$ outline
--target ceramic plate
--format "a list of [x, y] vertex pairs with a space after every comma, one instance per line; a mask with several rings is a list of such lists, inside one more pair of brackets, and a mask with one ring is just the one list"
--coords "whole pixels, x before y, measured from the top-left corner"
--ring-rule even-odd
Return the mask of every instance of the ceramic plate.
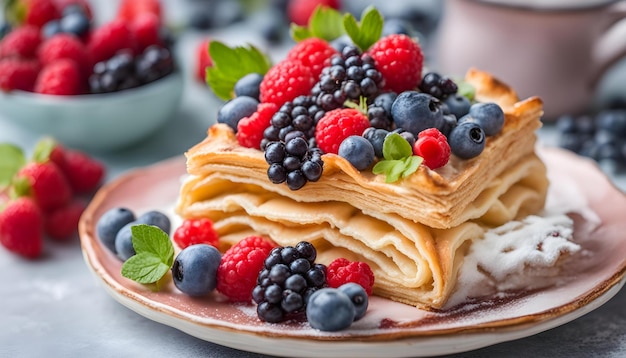
[[437, 312], [430, 312], [376, 297], [371, 298], [368, 314], [345, 331], [330, 333], [313, 330], [305, 323], [264, 324], [257, 319], [254, 305], [236, 305], [225, 302], [216, 294], [203, 298], [191, 298], [179, 292], [170, 281], [157, 293], [120, 275], [122, 263], [99, 242], [95, 235], [95, 222], [109, 208], [125, 206], [139, 213], [155, 209], [171, 212], [185, 171], [184, 158], [178, 157], [124, 175], [101, 189], [84, 214], [80, 224], [81, 242], [86, 262], [107, 290], [117, 301], [149, 319], [171, 326], [204, 340], [242, 350], [279, 356], [302, 357], [405, 357], [428, 356], [461, 352], [532, 335], [569, 322], [597, 308], [616, 294], [623, 285], [626, 268], [626, 221], [622, 220], [626, 209], [626, 197], [589, 161], [558, 149], [541, 148], [539, 152], [547, 164], [551, 185], [549, 203], [584, 213], [575, 217], [575, 240], [587, 254], [573, 265], [566, 265], [559, 275], [561, 283], [541, 290], [529, 291], [522, 290], [514, 294], [500, 295]]

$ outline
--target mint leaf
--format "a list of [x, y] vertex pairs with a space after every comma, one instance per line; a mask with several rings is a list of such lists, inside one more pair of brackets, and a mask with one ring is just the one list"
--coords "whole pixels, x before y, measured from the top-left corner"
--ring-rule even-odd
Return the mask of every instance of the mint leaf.
[[356, 45], [364, 52], [373, 44], [380, 39], [382, 32], [384, 21], [383, 17], [374, 6], [369, 6], [362, 12], [360, 24], [351, 13], [344, 14], [343, 21], [343, 25], [345, 31]]
[[383, 146], [383, 155], [386, 160], [398, 160], [403, 159], [413, 154], [411, 146], [400, 134], [396, 133], [392, 133], [386, 137]]
[[0, 144], [0, 188], [8, 186], [17, 172], [26, 164], [26, 158], [21, 148], [12, 144]]
[[237, 46], [232, 48], [218, 41], [211, 41], [208, 49], [213, 65], [207, 68], [206, 81], [216, 95], [223, 100], [227, 100], [233, 97], [233, 91], [235, 83], [244, 76], [250, 73], [258, 73], [264, 75], [271, 68], [271, 63], [268, 57], [255, 47], [251, 45], [245, 46]]
[[467, 98], [470, 102], [474, 100], [476, 91], [475, 87], [469, 83], [463, 80], [458, 80], [460, 81], [456, 81], [458, 89], [457, 94], [461, 95]]
[[331, 41], [339, 37], [344, 34], [343, 22], [341, 13], [338, 11], [328, 6], [318, 5], [315, 9], [308, 21], [308, 26], [300, 26], [292, 23], [290, 27], [290, 34], [294, 41], [299, 42], [305, 39], [314, 37], [323, 39], [327, 41]]
[[414, 173], [419, 167], [422, 163], [423, 162], [423, 158], [419, 156], [413, 155], [408, 157], [407, 157], [404, 162], [404, 169], [401, 174], [402, 178], [404, 178]]
[[122, 269], [122, 276], [143, 284], [156, 282], [164, 276], [167, 271], [171, 268], [174, 260], [174, 249], [171, 241], [168, 235], [162, 230], [155, 226], [140, 224], [131, 227], [132, 241], [136, 254], [124, 262]]

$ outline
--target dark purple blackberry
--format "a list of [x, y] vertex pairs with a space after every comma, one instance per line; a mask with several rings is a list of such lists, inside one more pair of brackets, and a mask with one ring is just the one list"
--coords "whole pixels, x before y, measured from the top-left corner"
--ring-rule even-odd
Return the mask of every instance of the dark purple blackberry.
[[264, 132], [264, 137], [261, 143], [261, 148], [263, 151], [269, 142], [276, 141], [280, 141], [285, 142], [285, 139], [289, 133], [296, 132], [302, 133], [308, 142], [310, 147], [316, 147], [314, 140], [315, 136], [315, 127], [317, 123], [323, 116], [325, 112], [317, 105], [314, 97], [310, 96], [299, 96], [290, 102], [286, 102], [274, 115], [271, 120], [270, 125]]
[[376, 68], [374, 59], [368, 54], [362, 54], [358, 48], [352, 45], [344, 46], [341, 55], [334, 55], [331, 59], [331, 65], [323, 69], [318, 82], [313, 87], [312, 93], [317, 99], [317, 104], [326, 111], [343, 107], [345, 100], [358, 101], [360, 97], [365, 97], [368, 103], [372, 103], [374, 99], [380, 92], [383, 82], [382, 74]]
[[308, 242], [303, 241], [294, 246], [278, 247], [273, 249], [267, 257], [263, 268], [258, 275], [257, 284], [253, 290], [252, 296], [257, 305], [257, 314], [262, 321], [273, 323], [281, 322], [305, 311], [308, 298], [315, 291], [326, 286], [326, 268], [323, 264], [315, 264], [316, 250], [313, 245]]
[[371, 127], [388, 130], [388, 131], [393, 129], [393, 120], [390, 113], [386, 111], [383, 107], [375, 105], [369, 105], [367, 111], [367, 115], [370, 122]]
[[458, 88], [457, 84], [449, 78], [441, 75], [435, 72], [430, 72], [425, 74], [422, 80], [418, 86], [421, 92], [427, 93], [439, 99], [444, 99], [448, 96], [457, 92]]
[[166, 48], [155, 45], [153, 45], [146, 48], [135, 60], [135, 72], [137, 77], [143, 84], [155, 81], [173, 72], [174, 70], [174, 62], [171, 52]]
[[291, 190], [297, 190], [301, 188], [309, 181], [317, 181], [321, 176], [323, 169], [323, 163], [319, 149], [310, 147], [304, 136], [296, 136], [288, 135], [287, 142], [277, 141], [271, 142], [266, 146], [265, 153], [265, 157], [266, 161], [269, 165], [267, 173], [268, 177], [272, 183], [277, 184], [285, 182]]
[[105, 93], [118, 91], [139, 86], [141, 83], [135, 74], [134, 65], [134, 58], [131, 52], [122, 51], [105, 61], [99, 62], [94, 66], [92, 75], [89, 78], [90, 93]]

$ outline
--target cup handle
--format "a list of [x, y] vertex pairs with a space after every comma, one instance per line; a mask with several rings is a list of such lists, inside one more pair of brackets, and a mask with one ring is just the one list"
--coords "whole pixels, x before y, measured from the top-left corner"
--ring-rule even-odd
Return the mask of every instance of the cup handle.
[[593, 49], [592, 56], [592, 74], [590, 84], [594, 89], [599, 83], [606, 71], [621, 59], [626, 57], [626, 1], [622, 0], [609, 7], [608, 14], [608, 22], [607, 29], [600, 36]]

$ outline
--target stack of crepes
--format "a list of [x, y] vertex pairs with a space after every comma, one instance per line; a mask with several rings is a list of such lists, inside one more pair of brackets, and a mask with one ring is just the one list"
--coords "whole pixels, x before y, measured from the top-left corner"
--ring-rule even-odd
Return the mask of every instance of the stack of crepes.
[[374, 175], [368, 170], [360, 172], [344, 159], [334, 154], [323, 154], [324, 171], [320, 181], [307, 183], [303, 188], [292, 192], [285, 184], [272, 184], [267, 177], [267, 165], [262, 151], [239, 146], [234, 131], [224, 124], [213, 125], [208, 131], [208, 137], [186, 152], [188, 175], [182, 186], [176, 210], [183, 218], [211, 218], [223, 244], [230, 245], [250, 235], [265, 235], [284, 247], [304, 240], [313, 243], [318, 251], [318, 262], [327, 264], [338, 257], [367, 262], [375, 274], [374, 294], [425, 309], [441, 308], [455, 287], [458, 271], [471, 242], [482, 237], [486, 229], [541, 211], [544, 205], [548, 183], [545, 166], [535, 154], [536, 130], [541, 126], [542, 102], [537, 96], [520, 101], [513, 90], [487, 73], [471, 69], [464, 79], [475, 87], [477, 102], [497, 102], [505, 111], [505, 125], [500, 134], [487, 138], [485, 150], [478, 156], [467, 161], [452, 156], [448, 165], [432, 171], [423, 165], [415, 173], [394, 183], [386, 183], [384, 175]]

